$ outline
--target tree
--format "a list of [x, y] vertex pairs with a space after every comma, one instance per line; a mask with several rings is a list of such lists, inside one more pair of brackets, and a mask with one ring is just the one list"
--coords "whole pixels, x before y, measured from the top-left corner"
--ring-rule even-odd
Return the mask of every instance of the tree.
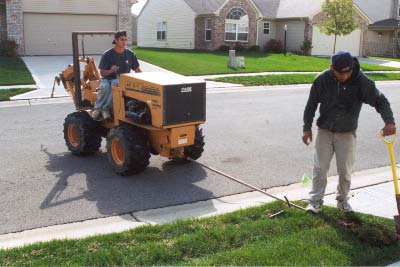
[[354, 31], [357, 25], [354, 17], [355, 11], [352, 0], [325, 0], [322, 5], [322, 11], [326, 14], [327, 18], [322, 24], [318, 26], [321, 32], [327, 35], [334, 35], [334, 42], [333, 53], [335, 53], [337, 36], [341, 36], [349, 34]]

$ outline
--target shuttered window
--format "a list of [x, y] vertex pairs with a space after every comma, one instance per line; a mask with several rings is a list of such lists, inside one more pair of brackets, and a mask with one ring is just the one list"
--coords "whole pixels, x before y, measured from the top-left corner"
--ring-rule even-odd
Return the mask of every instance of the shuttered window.
[[205, 21], [205, 40], [207, 41], [211, 41], [212, 31], [211, 22], [211, 18], [206, 18]]
[[263, 23], [263, 33], [266, 34], [270, 34], [270, 23], [269, 22], [267, 23]]
[[166, 40], [166, 32], [167, 26], [166, 28], [166, 23], [165, 21], [163, 22], [158, 22], [157, 25], [157, 40], [163, 41], [161, 40]]

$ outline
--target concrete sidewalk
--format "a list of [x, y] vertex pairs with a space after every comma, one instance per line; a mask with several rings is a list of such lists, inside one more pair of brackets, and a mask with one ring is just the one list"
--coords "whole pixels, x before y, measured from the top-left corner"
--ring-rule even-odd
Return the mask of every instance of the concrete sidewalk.
[[[150, 210], [135, 212], [123, 215], [47, 227], [15, 233], [0, 235], [0, 249], [17, 247], [37, 242], [42, 242], [55, 239], [76, 238], [82, 238], [99, 234], [104, 234], [124, 231], [145, 225], [163, 224], [172, 222], [178, 219], [184, 219], [198, 217], [207, 217], [264, 204], [275, 200], [258, 192], [250, 192], [182, 205]], [[353, 176], [350, 203], [355, 211], [392, 219], [394, 215], [398, 214], [394, 191], [391, 169], [389, 166], [375, 169], [356, 172]], [[267, 192], [282, 198], [286, 195], [290, 201], [307, 199], [310, 186], [300, 183], [268, 189]], [[338, 176], [328, 177], [328, 184], [326, 192], [325, 205], [336, 206], [335, 194]]]
[[359, 62], [362, 63], [366, 63], [378, 65], [386, 67], [400, 68], [400, 62], [396, 61], [384, 60], [376, 59], [372, 58], [358, 57]]

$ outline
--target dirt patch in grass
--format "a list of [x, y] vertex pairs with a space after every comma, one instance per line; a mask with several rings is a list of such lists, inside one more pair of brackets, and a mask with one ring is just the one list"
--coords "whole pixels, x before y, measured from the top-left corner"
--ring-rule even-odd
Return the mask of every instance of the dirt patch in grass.
[[344, 218], [336, 219], [335, 223], [339, 226], [348, 230], [361, 241], [373, 246], [383, 247], [384, 246], [390, 246], [394, 245], [399, 241], [400, 237], [395, 231], [391, 229], [384, 225], [380, 225], [375, 223], [365, 223], [353, 214], [348, 214]]

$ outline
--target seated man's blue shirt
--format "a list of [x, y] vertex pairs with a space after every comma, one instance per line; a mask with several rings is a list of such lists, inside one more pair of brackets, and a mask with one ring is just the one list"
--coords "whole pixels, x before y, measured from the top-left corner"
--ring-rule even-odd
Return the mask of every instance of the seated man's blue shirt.
[[127, 48], [122, 54], [118, 54], [113, 48], [106, 51], [103, 55], [100, 61], [99, 68], [101, 70], [109, 70], [114, 65], [119, 66], [118, 72], [103, 78], [110, 80], [118, 78], [117, 74], [119, 75], [125, 73], [130, 73], [131, 69], [134, 70], [139, 67], [139, 63], [134, 53]]

